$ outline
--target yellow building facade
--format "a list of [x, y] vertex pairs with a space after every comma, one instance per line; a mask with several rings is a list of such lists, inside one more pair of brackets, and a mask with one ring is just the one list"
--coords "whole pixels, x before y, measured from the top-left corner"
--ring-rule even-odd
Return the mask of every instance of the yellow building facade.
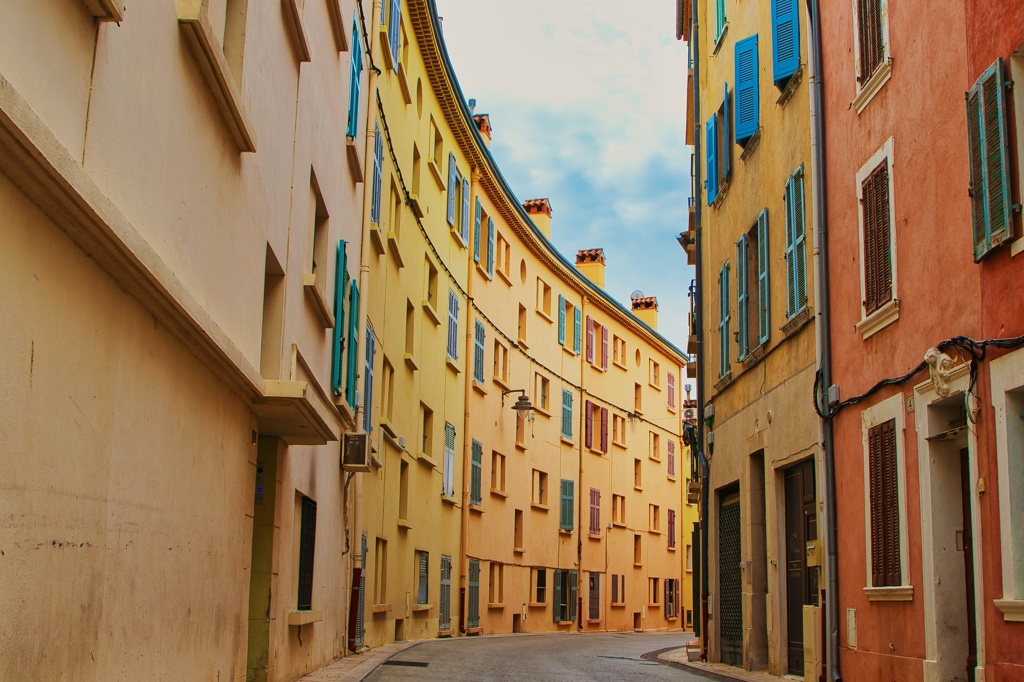
[[[643, 298], [629, 311], [603, 292], [604, 254], [600, 249], [580, 250], [575, 263], [562, 257], [550, 243], [552, 207], [546, 198], [519, 203], [489, 154], [490, 116], [475, 113], [464, 99], [447, 55], [433, 1], [410, 0], [375, 5], [370, 31], [379, 107], [371, 100], [367, 143], [369, 190], [364, 226], [367, 337], [372, 339], [362, 386], [373, 454], [369, 472], [354, 475], [359, 502], [352, 537], [359, 537], [361, 591], [356, 644], [375, 646], [394, 640], [509, 632], [683, 629], [690, 597], [682, 582], [695, 509], [684, 502], [690, 461], [680, 442], [684, 355], [657, 333], [657, 301]], [[529, 402], [521, 418], [513, 407]]]
[[693, 26], [688, 2], [680, 5], [681, 31], [687, 37], [698, 84], [697, 115], [693, 122], [699, 151], [694, 164], [701, 182], [694, 189], [694, 202], [699, 204], [701, 239], [692, 230], [687, 240], [700, 251], [704, 352], [702, 357], [705, 448], [710, 461], [710, 498], [704, 501], [709, 523], [709, 617], [707, 634], [709, 659], [751, 669], [767, 669], [775, 675], [790, 673], [816, 679], [821, 653], [813, 648], [820, 626], [818, 606], [824, 584], [821, 544], [821, 456], [819, 422], [810, 402], [816, 369], [815, 316], [807, 19], [804, 4], [787, 0], [752, 5], [729, 0], [700, 0]]

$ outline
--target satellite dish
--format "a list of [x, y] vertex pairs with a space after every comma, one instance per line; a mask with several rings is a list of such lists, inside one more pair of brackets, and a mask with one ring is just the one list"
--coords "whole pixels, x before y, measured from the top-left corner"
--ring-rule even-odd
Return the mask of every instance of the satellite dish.
[[642, 291], [638, 290], [634, 290], [631, 294], [631, 300], [637, 300], [641, 298], [644, 298], [644, 295]]

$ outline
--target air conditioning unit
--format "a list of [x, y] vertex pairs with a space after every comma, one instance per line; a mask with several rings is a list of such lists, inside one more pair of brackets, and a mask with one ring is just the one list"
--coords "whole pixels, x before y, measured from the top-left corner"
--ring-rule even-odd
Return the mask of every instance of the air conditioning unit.
[[683, 411], [683, 419], [686, 421], [696, 421], [696, 408], [685, 408]]
[[370, 472], [371, 447], [370, 433], [348, 433], [343, 435], [341, 449], [342, 467], [345, 471], [356, 472]]

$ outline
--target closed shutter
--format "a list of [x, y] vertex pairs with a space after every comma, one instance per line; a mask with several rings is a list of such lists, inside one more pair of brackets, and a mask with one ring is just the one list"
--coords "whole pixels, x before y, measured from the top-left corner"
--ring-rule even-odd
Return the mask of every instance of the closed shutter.
[[455, 157], [453, 152], [450, 152], [449, 157], [448, 183], [447, 186], [447, 199], [448, 203], [447, 212], [447, 221], [450, 226], [455, 227], [456, 213], [456, 198], [458, 183], [458, 176]]
[[747, 235], [742, 235], [737, 243], [736, 250], [737, 272], [737, 326], [738, 360], [743, 360], [748, 352], [748, 309], [749, 305], [747, 256], [748, 248], [748, 240]]
[[716, 130], [717, 114], [711, 116], [706, 125], [706, 174], [705, 187], [707, 190], [707, 204], [712, 205], [717, 197], [718, 189], [718, 166], [716, 158], [718, 144]]
[[600, 450], [606, 454], [608, 451], [609, 429], [608, 408], [601, 408], [601, 435]]
[[580, 308], [574, 308], [574, 352], [579, 355], [581, 348], [582, 322], [582, 314]]
[[371, 327], [367, 323], [366, 332], [366, 349], [364, 375], [363, 412], [363, 430], [367, 433], [372, 433], [372, 410], [373, 376], [374, 361], [376, 349], [376, 341]]
[[493, 219], [488, 217], [487, 227], [488, 229], [487, 254], [487, 272], [489, 276], [493, 276], [494, 272], [495, 252], [495, 227]]
[[357, 402], [357, 383], [359, 354], [358, 353], [358, 329], [360, 298], [359, 290], [356, 282], [353, 278], [349, 284], [348, 341], [350, 345], [347, 349], [348, 367], [346, 381], [346, 398], [349, 406], [355, 409]]
[[569, 611], [569, 616], [568, 620], [574, 623], [577, 619], [578, 585], [579, 580], [578, 571], [569, 571], [569, 597], [568, 601]]
[[482, 444], [474, 439], [472, 442], [471, 491], [471, 504], [480, 504], [482, 501]]
[[590, 401], [585, 401], [585, 408], [584, 412], [585, 416], [585, 447], [592, 448], [594, 439], [593, 434], [594, 426], [593, 421], [593, 403]]
[[720, 346], [719, 350], [720, 356], [719, 377], [723, 377], [730, 372], [730, 311], [729, 288], [729, 264], [727, 260], [720, 270], [719, 278], [720, 312], [719, 332]]
[[735, 68], [736, 112], [735, 135], [737, 143], [743, 144], [755, 134], [759, 127], [759, 95], [758, 36], [755, 34], [735, 43]]
[[300, 545], [299, 554], [297, 610], [310, 610], [312, 606], [313, 574], [314, 568], [317, 506], [315, 501], [303, 495], [302, 500], [300, 526]]
[[393, 68], [397, 73], [400, 48], [401, 33], [400, 29], [401, 11], [401, 0], [391, 0], [391, 7], [390, 18], [388, 24], [388, 29], [389, 43]]
[[667, 372], [667, 384], [668, 396], [667, 398], [668, 408], [673, 411], [676, 407], [676, 387], [675, 374], [672, 372]]
[[759, 343], [764, 344], [770, 339], [770, 298], [769, 275], [769, 255], [770, 251], [768, 233], [768, 212], [765, 208], [759, 213], [757, 227], [758, 249], [758, 297]]
[[667, 441], [667, 472], [668, 476], [673, 477], [675, 476], [675, 465], [676, 445], [675, 441], [671, 439]]
[[800, 65], [798, 0], [771, 0], [772, 20], [773, 62], [773, 79], [776, 85], [782, 88], [791, 76], [796, 72]]
[[464, 178], [462, 182], [462, 212], [461, 221], [462, 239], [464, 243], [468, 244], [469, 238], [470, 216], [470, 183], [468, 178]]
[[355, 641], [355, 646], [353, 650], [358, 651], [364, 645], [365, 625], [366, 566], [368, 550], [367, 535], [365, 531], [361, 533], [361, 560], [362, 566], [358, 569], [359, 573], [359, 586], [358, 598], [356, 608], [356, 620], [354, 637]]
[[676, 514], [674, 509], [668, 509], [668, 548], [675, 548], [676, 544]]
[[565, 300], [564, 296], [559, 295], [558, 302], [558, 343], [564, 346], [566, 337], [566, 319]]
[[380, 131], [379, 125], [375, 120], [374, 127], [374, 148], [371, 204], [371, 222], [379, 225], [381, 221], [382, 170], [383, 164], [383, 137]]
[[892, 299], [892, 293], [889, 194], [887, 158], [862, 181], [862, 208], [864, 224], [864, 287], [865, 295], [864, 304], [865, 314], [870, 314]]
[[562, 426], [561, 435], [568, 439], [572, 439], [572, 414], [573, 394], [568, 390], [563, 390], [562, 407]]
[[440, 580], [439, 615], [439, 631], [444, 632], [451, 630], [451, 574], [452, 564], [451, 557], [447, 555], [442, 555], [441, 559]]
[[345, 332], [345, 309], [346, 285], [349, 280], [347, 273], [347, 262], [346, 243], [343, 239], [338, 241], [336, 257], [335, 299], [334, 303], [335, 325], [333, 331], [332, 365], [331, 380], [332, 393], [336, 396], [342, 395], [344, 368]]
[[896, 586], [901, 584], [898, 478], [895, 423], [894, 419], [870, 428], [868, 432], [871, 523], [872, 582], [874, 586]]
[[805, 240], [805, 217], [803, 187], [803, 171], [801, 167], [787, 179], [785, 197], [786, 201], [787, 239], [786, 259], [787, 265], [787, 315], [790, 319], [805, 307], [807, 298]]
[[596, 620], [600, 619], [600, 574], [595, 572], [589, 572], [589, 589], [588, 594], [589, 598], [588, 619], [592, 620]]
[[589, 533], [595, 535], [600, 533], [600, 490], [591, 487], [590, 492], [590, 514]]
[[483, 323], [477, 319], [475, 324], [474, 345], [475, 345], [474, 368], [474, 380], [480, 383], [484, 382], [485, 329]]
[[347, 138], [354, 138], [357, 134], [358, 128], [362, 62], [362, 46], [358, 20], [358, 15], [354, 12], [352, 28], [352, 44], [350, 68], [350, 84], [346, 134]]
[[428, 575], [429, 569], [429, 552], [418, 552], [418, 577], [417, 604], [424, 604], [428, 603], [429, 585]]
[[595, 356], [595, 331], [593, 318], [587, 315], [586, 322], [586, 358], [587, 362], [593, 363]]
[[884, 55], [884, 48], [882, 24], [882, 0], [857, 0], [858, 24], [858, 41], [860, 64], [860, 73], [858, 79], [862, 85], [871, 77], [882, 63]]
[[481, 251], [481, 229], [482, 207], [478, 196], [475, 202], [473, 249], [474, 261], [478, 264], [480, 263]]
[[456, 360], [458, 353], [458, 323], [459, 301], [457, 294], [454, 290], [450, 290], [449, 295], [449, 320], [447, 342], [447, 357]]
[[614, 604], [619, 603], [619, 586], [618, 575], [613, 574], [611, 577], [612, 578], [611, 587], [611, 602]]
[[1012, 206], [1009, 183], [1010, 175], [1005, 96], [1004, 65], [1002, 59], [998, 59], [978, 79], [967, 94], [967, 119], [969, 150], [974, 256], [976, 262], [989, 251], [1011, 237], [1012, 229]]
[[563, 584], [565, 571], [557, 568], [554, 572], [554, 587], [553, 610], [553, 618], [554, 622], [559, 622], [565, 619], [565, 603], [563, 600]]
[[574, 480], [561, 479], [561, 486], [560, 526], [561, 530], [573, 530], [574, 510]]
[[602, 333], [601, 331], [602, 339], [601, 364], [601, 368], [606, 370], [608, 368], [609, 348], [609, 332], [607, 327], [602, 327]]
[[454, 463], [455, 441], [456, 432], [454, 427], [451, 423], [445, 422], [445, 429], [444, 460], [443, 463], [443, 494], [449, 497], [454, 497]]
[[479, 627], [479, 577], [480, 571], [479, 560], [473, 559], [469, 560], [468, 585], [468, 620], [467, 625], [470, 629]]
[[663, 582], [664, 588], [664, 598], [663, 603], [665, 607], [665, 617], [669, 618], [673, 617], [671, 600], [672, 588], [671, 583], [672, 583], [671, 579], [666, 578]]

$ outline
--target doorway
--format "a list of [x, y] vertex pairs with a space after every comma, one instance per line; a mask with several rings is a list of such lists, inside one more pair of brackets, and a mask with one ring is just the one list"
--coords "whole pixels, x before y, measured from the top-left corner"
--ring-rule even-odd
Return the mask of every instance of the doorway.
[[719, 516], [719, 545], [718, 549], [720, 654], [722, 663], [743, 667], [743, 631], [740, 496], [737, 490], [720, 495]]
[[816, 566], [808, 566], [808, 549], [817, 549], [818, 540], [816, 506], [814, 460], [810, 459], [786, 470], [785, 475], [786, 568], [787, 657], [789, 674], [802, 675], [804, 670], [804, 649], [803, 606], [818, 604], [818, 570]]

